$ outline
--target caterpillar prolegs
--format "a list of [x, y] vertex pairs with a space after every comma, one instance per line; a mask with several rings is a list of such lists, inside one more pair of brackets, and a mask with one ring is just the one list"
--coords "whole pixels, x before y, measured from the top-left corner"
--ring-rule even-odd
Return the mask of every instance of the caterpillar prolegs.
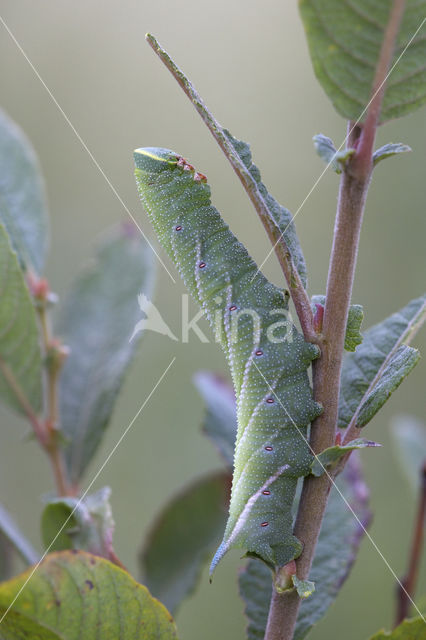
[[318, 356], [318, 347], [304, 341], [288, 317], [288, 293], [271, 284], [257, 269], [256, 265], [211, 204], [209, 187], [203, 174], [198, 173], [184, 158], [169, 150], [160, 148], [146, 148], [135, 150], [136, 180], [141, 200], [158, 235], [160, 242], [175, 264], [192, 296], [204, 310], [223, 347], [229, 363], [237, 400], [238, 431], [235, 450], [233, 483], [228, 520], [223, 541], [212, 562], [212, 569], [231, 546], [242, 547], [249, 553], [260, 557], [271, 566], [281, 566], [301, 554], [301, 543], [292, 534], [292, 507], [298, 478], [310, 473], [312, 458], [306, 439], [308, 425], [322, 410], [313, 399], [307, 372], [312, 360]]

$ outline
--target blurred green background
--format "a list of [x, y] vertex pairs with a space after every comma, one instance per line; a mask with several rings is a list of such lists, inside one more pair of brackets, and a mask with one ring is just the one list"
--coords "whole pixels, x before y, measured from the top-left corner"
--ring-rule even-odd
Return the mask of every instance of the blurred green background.
[[[235, 134], [251, 143], [255, 159], [272, 194], [295, 212], [324, 168], [312, 149], [312, 135], [322, 131], [340, 144], [345, 134], [345, 122], [334, 112], [313, 75], [296, 3], [281, 0], [148, 1], [90, 2], [2, 0], [0, 14], [140, 225], [158, 247], [136, 196], [131, 153], [136, 146], [167, 146], [184, 155], [209, 177], [215, 204], [259, 263], [269, 250], [264, 232], [235, 176], [193, 108], [143, 39], [147, 30], [155, 34], [193, 81], [218, 119]], [[214, 450], [199, 432], [203, 405], [191, 382], [194, 373], [202, 367], [226, 373], [225, 360], [217, 344], [201, 344], [195, 334], [185, 346], [154, 334], [146, 334], [119, 400], [109, 432], [85, 479], [88, 483], [175, 354], [176, 362], [104, 470], [95, 486], [110, 485], [116, 524], [115, 546], [120, 559], [136, 574], [136, 552], [150, 522], [168, 497], [195, 477], [221, 465]], [[48, 275], [54, 290], [63, 294], [79, 269], [91, 257], [94, 237], [109, 225], [128, 218], [125, 211], [6, 30], [0, 25], [1, 106], [23, 127], [39, 155], [46, 182], [52, 222]], [[379, 143], [404, 141], [415, 152], [379, 164], [368, 199], [353, 300], [365, 307], [365, 327], [378, 321], [421, 293], [424, 285], [426, 109], [408, 118], [390, 123], [379, 132]], [[421, 417], [424, 407], [425, 364], [424, 360], [368, 429], [368, 437], [383, 443], [384, 448], [363, 453], [375, 519], [369, 532], [398, 576], [405, 568], [415, 500], [394, 462], [388, 435], [389, 420], [394, 413], [409, 412]], [[388, 567], [369, 541], [364, 539], [359, 560], [334, 607], [309, 637], [315, 640], [328, 638], [363, 639], [380, 627], [392, 625], [395, 583]], [[53, 488], [46, 459], [34, 443], [23, 441], [27, 426], [2, 410], [0, 462], [0, 497], [35, 544], [39, 545], [40, 496]], [[177, 618], [180, 637], [185, 640], [243, 640], [245, 623], [235, 581], [240, 554], [236, 551], [225, 558], [210, 586], [205, 573], [198, 593], [184, 604]], [[338, 183], [338, 176], [328, 171], [298, 214], [297, 227], [308, 262], [311, 294], [324, 292]], [[166, 255], [160, 253], [177, 281], [175, 286], [159, 264], [156, 304], [176, 334], [180, 332], [180, 296], [185, 291]], [[277, 284], [283, 280], [273, 256], [263, 270]], [[426, 591], [425, 571], [418, 592]], [[424, 343], [425, 331], [415, 341]]]

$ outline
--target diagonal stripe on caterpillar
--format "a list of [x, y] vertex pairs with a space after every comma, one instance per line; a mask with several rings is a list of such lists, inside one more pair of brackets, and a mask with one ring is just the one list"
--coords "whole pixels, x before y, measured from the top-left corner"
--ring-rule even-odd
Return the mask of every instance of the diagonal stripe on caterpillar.
[[308, 425], [321, 411], [321, 406], [313, 400], [307, 372], [312, 360], [319, 356], [318, 347], [305, 341], [288, 318], [288, 293], [272, 285], [262, 274], [253, 279], [257, 266], [211, 204], [210, 189], [203, 174], [198, 173], [185, 159], [170, 150], [159, 148], [147, 148], [135, 150], [136, 178], [140, 198], [163, 246], [175, 264], [194, 299], [204, 310], [223, 347], [229, 363], [237, 400], [238, 431], [235, 450], [233, 483], [228, 520], [223, 540], [212, 562], [212, 569], [230, 547], [235, 546], [261, 558], [271, 566], [281, 566], [300, 555], [302, 544], [292, 534], [292, 508], [298, 478], [310, 473], [312, 458], [306, 439]]

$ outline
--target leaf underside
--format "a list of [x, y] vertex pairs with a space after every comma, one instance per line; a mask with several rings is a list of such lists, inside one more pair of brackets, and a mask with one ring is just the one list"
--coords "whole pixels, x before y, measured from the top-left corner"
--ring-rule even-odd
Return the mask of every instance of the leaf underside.
[[[392, 3], [387, 0], [304, 0], [300, 0], [300, 10], [306, 33], [311, 57], [315, 73], [320, 83], [336, 109], [345, 118], [353, 121], [364, 120], [366, 107], [370, 100], [375, 70]], [[391, 65], [391, 72], [387, 82], [380, 119], [380, 123], [411, 113], [426, 102], [426, 41], [424, 24], [407, 49], [405, 48], [426, 16], [426, 0], [407, 0], [404, 15]]]
[[253, 163], [250, 145], [244, 141], [236, 139], [227, 129], [222, 130], [238, 156], [250, 174], [255, 184], [266, 204], [270, 218], [285, 241], [288, 250], [294, 265], [305, 288], [307, 284], [307, 272], [305, 260], [299, 240], [296, 232], [295, 225], [291, 212], [279, 203], [268, 191], [261, 179], [261, 175], [257, 166]]
[[205, 563], [210, 559], [220, 541], [226, 521], [231, 479], [230, 472], [219, 472], [197, 480], [174, 498], [167, 504], [152, 526], [140, 555], [140, 564], [142, 572], [142, 581], [157, 598], [174, 614], [183, 599], [194, 591], [199, 580]]
[[319, 454], [315, 458], [312, 465], [312, 474], [318, 477], [322, 475], [326, 472], [328, 468], [332, 467], [344, 456], [348, 453], [357, 449], [367, 448], [380, 446], [378, 443], [361, 438], [358, 438], [349, 442], [345, 445], [335, 445], [324, 450]]
[[19, 395], [33, 413], [37, 414], [41, 407], [42, 397], [42, 362], [36, 313], [15, 252], [11, 247], [5, 228], [0, 223], [0, 296], [2, 302], [0, 308], [0, 399], [19, 413], [26, 415], [22, 401], [17, 400]]
[[194, 378], [194, 383], [203, 398], [206, 408], [206, 413], [203, 422], [203, 431], [215, 445], [222, 456], [228, 468], [232, 470], [233, 464], [233, 457], [237, 427], [236, 405], [235, 396], [232, 388], [219, 376], [207, 371], [199, 371]]
[[345, 354], [342, 368], [338, 426], [344, 428], [362, 411], [362, 425], [366, 424], [388, 398], [391, 392], [409, 372], [418, 360], [415, 350], [408, 351], [404, 344], [408, 343], [424, 320], [426, 308], [426, 297], [423, 296], [412, 301], [403, 308], [380, 323], [372, 327], [363, 334], [363, 342], [356, 349], [355, 353]]
[[5, 225], [13, 246], [23, 267], [32, 269], [40, 275], [43, 270], [48, 242], [48, 219], [44, 188], [38, 161], [29, 141], [20, 129], [4, 112], [0, 111], [0, 221]]
[[60, 404], [61, 428], [68, 442], [65, 451], [66, 464], [71, 481], [77, 484], [99, 445], [112, 413], [116, 397], [138, 344], [138, 339], [130, 340], [136, 324], [141, 316], [137, 297], [142, 291], [149, 299], [153, 292], [153, 254], [135, 227], [127, 225], [110, 232], [97, 249], [96, 262], [79, 276], [64, 304], [56, 331], [70, 348], [70, 354], [65, 363], [60, 380]]

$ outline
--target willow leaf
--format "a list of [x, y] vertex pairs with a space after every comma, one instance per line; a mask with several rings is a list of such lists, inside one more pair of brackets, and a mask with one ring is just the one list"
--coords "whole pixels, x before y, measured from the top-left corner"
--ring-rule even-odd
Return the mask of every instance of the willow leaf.
[[[0, 585], [0, 615], [10, 604], [12, 614], [24, 617], [36, 626], [44, 627], [65, 640], [94, 640], [99, 638], [123, 640], [146, 640], [151, 637], [163, 640], [176, 640], [176, 630], [173, 620], [163, 605], [152, 597], [146, 588], [139, 584], [126, 572], [104, 559], [84, 552], [64, 551], [47, 555], [36, 571], [32, 569]], [[57, 636], [40, 635], [40, 640], [49, 640]], [[38, 638], [35, 634], [21, 637]]]
[[[300, 0], [300, 8], [315, 74], [337, 111], [348, 120], [364, 120], [366, 107], [370, 100], [374, 75], [392, 4], [389, 0], [358, 0], [354, 2], [343, 2], [339, 0]], [[385, 122], [390, 119], [411, 113], [426, 102], [426, 45], [424, 21], [426, 13], [426, 0], [406, 0], [404, 14], [391, 65], [391, 72], [386, 85], [380, 121]]]
[[[24, 614], [13, 611], [7, 611], [6, 617], [1, 621], [0, 640], [65, 640], [65, 636], [55, 633], [45, 625], [36, 622]], [[6, 609], [0, 606], [0, 616], [6, 615]]]
[[12, 248], [5, 228], [0, 223], [0, 385], [0, 397], [3, 402], [23, 415], [36, 414], [40, 410], [42, 401], [42, 364], [36, 313], [15, 252]]
[[311, 454], [306, 438], [308, 423], [323, 410], [313, 399], [307, 372], [312, 360], [318, 356], [317, 347], [304, 341], [288, 317], [287, 295], [264, 278], [244, 248], [233, 235], [210, 201], [210, 190], [205, 178], [180, 156], [166, 149], [150, 148], [135, 151], [136, 177], [140, 197], [162, 244], [176, 265], [195, 300], [204, 310], [228, 358], [237, 399], [239, 424], [235, 456], [235, 467], [229, 517], [223, 541], [212, 563], [212, 569], [231, 546], [242, 547], [273, 565], [283, 565], [301, 553], [301, 544], [292, 534], [292, 507], [298, 478], [309, 473]]
[[305, 288], [307, 284], [307, 274], [306, 265], [302, 250], [297, 235], [292, 215], [289, 210], [282, 206], [267, 190], [261, 179], [260, 171], [253, 162], [249, 143], [236, 139], [228, 130], [223, 130], [234, 150], [250, 174], [267, 206], [268, 212], [271, 219], [279, 231], [284, 240], [289, 251], [294, 265], [299, 275], [302, 282]]
[[363, 400], [357, 412], [357, 427], [364, 427], [376, 414], [420, 360], [420, 355], [419, 351], [403, 344], [389, 360], [386, 366], [374, 387], [366, 396]]
[[[403, 308], [380, 323], [372, 327], [364, 333], [362, 344], [357, 347], [356, 352], [345, 355], [341, 377], [341, 388], [339, 402], [339, 426], [343, 428], [349, 425], [352, 419], [356, 420], [361, 409], [382, 378], [390, 373], [389, 368], [393, 366], [395, 356], [402, 345], [408, 343], [413, 337], [426, 316], [426, 297], [423, 296], [412, 301]], [[367, 412], [364, 417], [368, 416]]]
[[373, 165], [377, 164], [384, 159], [403, 153], [409, 152], [412, 150], [409, 146], [402, 143], [388, 143], [376, 150], [373, 154]]
[[142, 581], [157, 598], [174, 614], [184, 598], [194, 591], [201, 575], [201, 571], [220, 541], [226, 521], [231, 475], [226, 472], [219, 472], [197, 480], [174, 498], [164, 508], [151, 528], [140, 556], [140, 564], [142, 572]]
[[[363, 338], [360, 330], [364, 315], [362, 305], [356, 304], [351, 304], [349, 308], [346, 328], [344, 346], [344, 350], [354, 352], [357, 346], [362, 342]], [[325, 305], [325, 296], [320, 294], [316, 295], [313, 295], [311, 299], [314, 314], [316, 304]]]
[[349, 157], [353, 154], [355, 150], [350, 148], [337, 151], [332, 140], [328, 137], [322, 134], [318, 134], [313, 137], [315, 150], [319, 156], [328, 166], [328, 163], [337, 174], [341, 174], [344, 166]]
[[151, 251], [134, 227], [125, 226], [111, 232], [98, 247], [96, 261], [79, 276], [65, 302], [56, 331], [70, 348], [70, 355], [67, 359], [60, 380], [60, 404], [61, 428], [68, 442], [65, 452], [68, 471], [72, 481], [77, 484], [99, 445], [109, 422], [117, 395], [138, 343], [138, 339], [129, 340], [140, 315], [137, 297], [141, 292], [150, 298], [153, 286], [153, 257]]
[[335, 445], [324, 450], [315, 457], [312, 466], [312, 474], [318, 477], [322, 475], [327, 470], [333, 467], [333, 465], [349, 452], [358, 449], [382, 446], [374, 441], [367, 440], [363, 438], [358, 438], [349, 442], [345, 445]]
[[204, 418], [202, 427], [204, 432], [211, 440], [217, 448], [222, 456], [228, 468], [232, 470], [233, 462], [233, 454], [237, 429], [237, 421], [235, 395], [231, 387], [220, 377], [208, 371], [199, 371], [194, 378], [194, 383], [204, 400], [206, 407], [206, 413]]
[[4, 224], [11, 239], [12, 244], [18, 255], [22, 266], [31, 268], [39, 274], [43, 271], [48, 241], [48, 218], [44, 186], [41, 175], [39, 164], [31, 144], [21, 130], [4, 112], [0, 111], [0, 221]]

